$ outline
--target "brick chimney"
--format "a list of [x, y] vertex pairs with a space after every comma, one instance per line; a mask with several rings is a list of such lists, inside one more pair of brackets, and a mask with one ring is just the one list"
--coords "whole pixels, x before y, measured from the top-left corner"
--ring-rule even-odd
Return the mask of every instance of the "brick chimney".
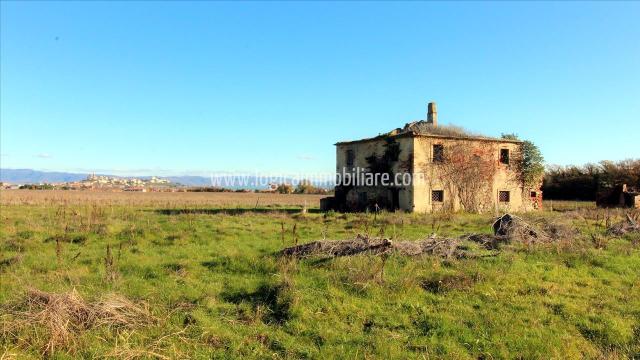
[[429, 123], [433, 124], [433, 127], [437, 127], [437, 107], [435, 102], [429, 102], [428, 104], [427, 123]]

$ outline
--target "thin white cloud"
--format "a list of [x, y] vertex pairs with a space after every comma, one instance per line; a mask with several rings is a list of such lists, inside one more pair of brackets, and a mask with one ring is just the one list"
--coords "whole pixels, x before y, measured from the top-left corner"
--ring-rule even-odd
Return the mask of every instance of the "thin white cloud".
[[300, 160], [311, 161], [316, 160], [316, 157], [315, 157], [311, 155], [302, 154], [297, 156], [297, 158]]
[[52, 155], [48, 153], [39, 153], [35, 155], [35, 157], [44, 159], [48, 159], [52, 158]]

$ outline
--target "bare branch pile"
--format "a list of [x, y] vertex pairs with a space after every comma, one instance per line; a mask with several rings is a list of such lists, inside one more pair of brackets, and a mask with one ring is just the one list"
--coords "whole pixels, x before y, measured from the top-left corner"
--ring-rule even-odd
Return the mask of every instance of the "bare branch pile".
[[545, 223], [542, 227], [533, 226], [517, 216], [506, 214], [497, 219], [493, 225], [494, 234], [473, 234], [455, 238], [438, 237], [434, 234], [424, 240], [414, 241], [394, 241], [384, 238], [374, 238], [358, 234], [354, 240], [328, 240], [318, 241], [286, 248], [280, 251], [279, 255], [301, 258], [313, 256], [339, 257], [356, 255], [362, 253], [377, 254], [394, 252], [405, 256], [432, 255], [447, 258], [461, 258], [478, 256], [469, 251], [466, 241], [474, 242], [489, 250], [499, 249], [500, 245], [515, 242], [527, 244], [544, 243], [549, 243], [570, 235], [571, 231], [562, 225]]
[[625, 220], [610, 227], [609, 227], [607, 231], [610, 235], [621, 236], [631, 232], [640, 232], [640, 223], [634, 219], [631, 215], [627, 214]]
[[418, 241], [401, 241], [394, 244], [394, 250], [403, 255], [414, 256], [425, 254], [443, 257], [446, 258], [461, 258], [466, 256], [466, 254], [461, 247], [461, 243], [459, 239], [445, 238], [438, 238], [432, 235], [432, 236], [424, 240]]
[[354, 240], [330, 240], [316, 241], [301, 245], [286, 248], [281, 251], [280, 255], [302, 258], [321, 255], [331, 257], [350, 256], [363, 253], [375, 254], [379, 254], [391, 252], [396, 252], [402, 255], [413, 256], [424, 254], [436, 255], [448, 258], [451, 257], [460, 257], [463, 255], [457, 250], [460, 243], [459, 239], [439, 238], [432, 236], [424, 240], [416, 241], [394, 241], [384, 238], [376, 238], [358, 234]]
[[337, 257], [354, 255], [365, 252], [374, 253], [379, 253], [388, 251], [392, 243], [390, 239], [378, 239], [358, 234], [354, 240], [330, 241], [332, 240], [317, 241], [309, 243], [286, 248], [279, 253], [282, 255], [302, 258], [314, 255], [324, 255], [332, 257]]
[[313, 256], [320, 256], [335, 257], [350, 256], [362, 253], [377, 254], [393, 252], [408, 256], [415, 256], [423, 254], [428, 254], [446, 257], [462, 257], [463, 255], [459, 250], [459, 245], [460, 241], [457, 239], [430, 237], [424, 240], [416, 241], [395, 241], [385, 238], [374, 238], [359, 234], [352, 240], [333, 240], [317, 241], [283, 249], [279, 254], [281, 255], [302, 258]]
[[526, 244], [537, 243], [546, 243], [552, 240], [550, 236], [545, 232], [529, 224], [519, 217], [510, 214], [506, 214], [498, 218], [497, 218], [493, 225], [494, 234], [496, 238], [496, 240], [504, 242], [519, 241]]

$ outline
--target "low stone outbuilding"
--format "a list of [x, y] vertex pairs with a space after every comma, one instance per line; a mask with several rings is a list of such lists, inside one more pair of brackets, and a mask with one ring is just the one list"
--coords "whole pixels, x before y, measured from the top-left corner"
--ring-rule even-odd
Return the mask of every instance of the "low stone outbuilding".
[[622, 184], [609, 189], [605, 189], [600, 191], [597, 196], [596, 202], [599, 207], [618, 207], [635, 208], [640, 209], [640, 191], [631, 187], [628, 187], [627, 184]]

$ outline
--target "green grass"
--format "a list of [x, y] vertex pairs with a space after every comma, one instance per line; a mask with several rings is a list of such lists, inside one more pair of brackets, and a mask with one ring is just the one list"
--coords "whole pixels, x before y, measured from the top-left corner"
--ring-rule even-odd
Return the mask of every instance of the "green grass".
[[[321, 239], [347, 239], [358, 233], [381, 234], [398, 239], [420, 239], [434, 232], [449, 237], [474, 232], [490, 232], [491, 215], [458, 214], [437, 216], [409, 214], [300, 214], [297, 208], [232, 209], [228, 210], [195, 208], [179, 211], [148, 207], [88, 205], [3, 205], [0, 250], [0, 304], [13, 304], [31, 287], [50, 292], [64, 292], [75, 288], [85, 299], [96, 299], [107, 293], [118, 293], [138, 302], [146, 302], [159, 323], [142, 328], [122, 329], [99, 327], [78, 332], [76, 341], [50, 355], [60, 358], [126, 356], [185, 358], [515, 358], [640, 358], [640, 251], [638, 235], [607, 239], [596, 214], [545, 213], [522, 215], [532, 220], [542, 218], [574, 224], [581, 232], [561, 244], [531, 247], [511, 245], [494, 257], [457, 260], [423, 257], [411, 258], [392, 255], [383, 266], [379, 256], [365, 255], [328, 260], [312, 259], [297, 261], [277, 258], [274, 253], [285, 246]], [[26, 332], [10, 335], [3, 333], [0, 343], [6, 355], [39, 358], [45, 339]], [[109, 281], [104, 261], [107, 245], [112, 249], [116, 279]], [[592, 243], [592, 233], [605, 239], [598, 249]], [[12, 320], [3, 312], [4, 321]]]
[[593, 201], [579, 201], [557, 200], [543, 200], [543, 208], [548, 211], [569, 211], [583, 209], [596, 209], [596, 203]]

